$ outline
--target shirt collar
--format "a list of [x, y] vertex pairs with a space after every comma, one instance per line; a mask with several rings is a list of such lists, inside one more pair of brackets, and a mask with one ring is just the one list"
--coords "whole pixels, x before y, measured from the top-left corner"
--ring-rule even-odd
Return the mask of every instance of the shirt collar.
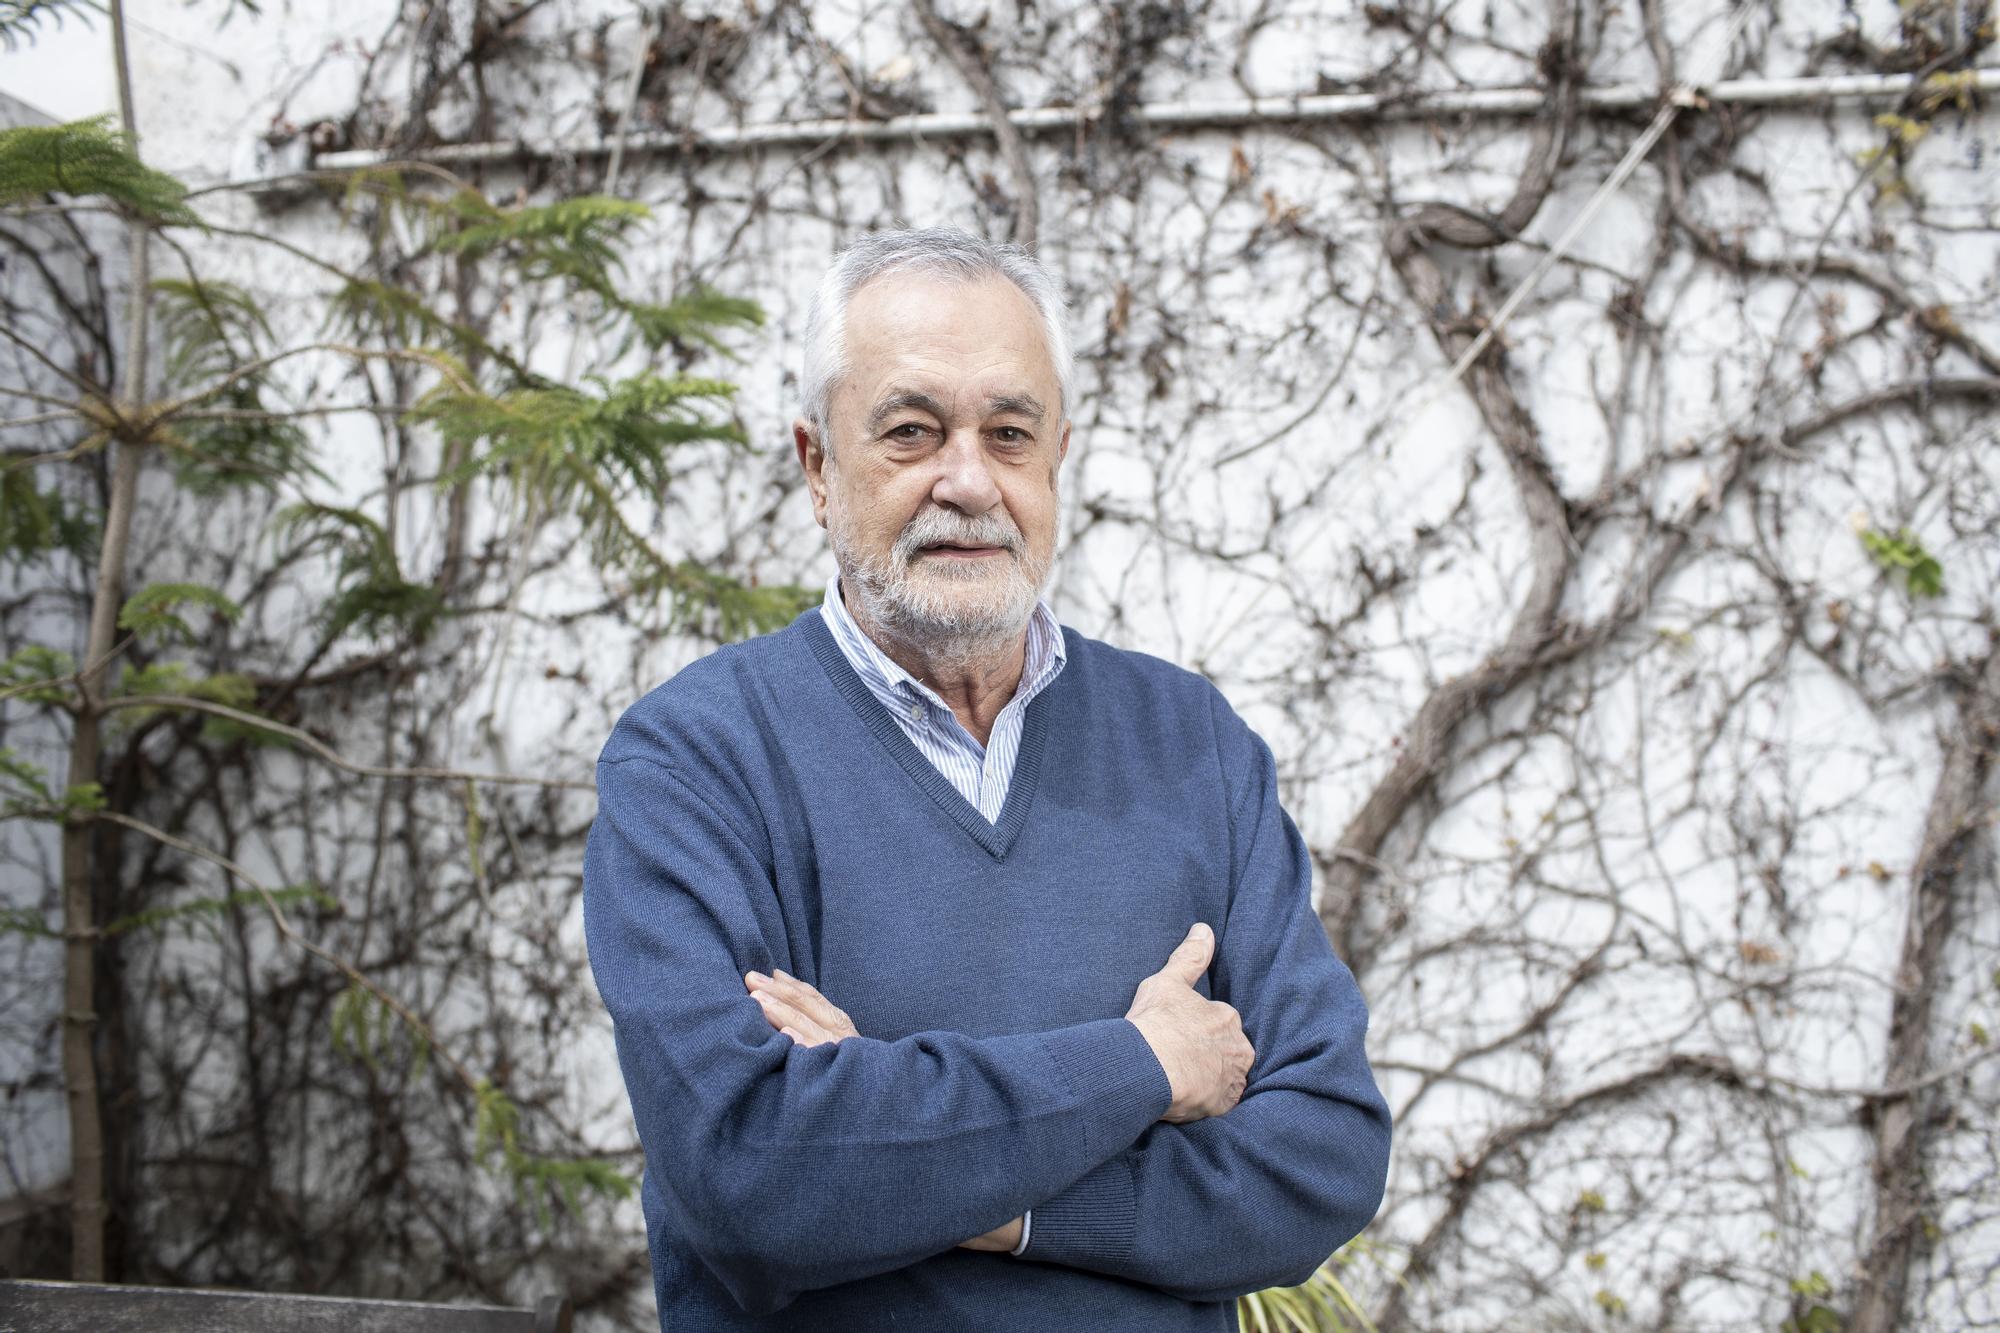
[[[827, 582], [820, 611], [849, 662], [878, 697], [899, 691], [914, 692], [939, 708], [949, 710], [940, 697], [900, 666], [859, 626], [845, 606], [837, 571]], [[1051, 682], [1066, 663], [1066, 646], [1059, 622], [1046, 599], [1039, 597], [1028, 624], [1026, 650], [1021, 680], [1010, 703], [1025, 706]]]

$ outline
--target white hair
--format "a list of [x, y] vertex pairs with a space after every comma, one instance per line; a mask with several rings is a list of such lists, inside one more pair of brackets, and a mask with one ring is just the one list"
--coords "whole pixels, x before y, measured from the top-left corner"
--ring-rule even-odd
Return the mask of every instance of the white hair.
[[1059, 382], [1058, 422], [1067, 418], [1071, 407], [1074, 359], [1066, 324], [1066, 298], [1061, 283], [1035, 257], [1018, 245], [993, 243], [951, 227], [876, 232], [860, 239], [841, 252], [820, 283], [809, 308], [805, 326], [801, 386], [804, 414], [814, 427], [823, 450], [831, 448], [828, 428], [832, 390], [848, 369], [843, 331], [848, 304], [855, 292], [874, 279], [893, 273], [916, 273], [965, 282], [996, 275], [1012, 283], [1029, 299], [1041, 317], [1047, 348]]

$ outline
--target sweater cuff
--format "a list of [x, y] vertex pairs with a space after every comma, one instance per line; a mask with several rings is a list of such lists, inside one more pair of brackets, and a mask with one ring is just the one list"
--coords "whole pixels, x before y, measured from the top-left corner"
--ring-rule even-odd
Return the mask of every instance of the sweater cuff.
[[1072, 1266], [1097, 1269], [1107, 1262], [1128, 1260], [1133, 1253], [1136, 1227], [1136, 1196], [1133, 1169], [1127, 1153], [1120, 1153], [1058, 1194], [1035, 1206], [1033, 1227], [1022, 1257]]
[[1099, 1110], [1087, 1120], [1085, 1149], [1092, 1161], [1100, 1161], [1131, 1145], [1151, 1124], [1165, 1114], [1172, 1102], [1172, 1088], [1164, 1069], [1141, 1032], [1126, 1018], [1094, 1021], [1042, 1034], [1043, 1044], [1077, 1100]]

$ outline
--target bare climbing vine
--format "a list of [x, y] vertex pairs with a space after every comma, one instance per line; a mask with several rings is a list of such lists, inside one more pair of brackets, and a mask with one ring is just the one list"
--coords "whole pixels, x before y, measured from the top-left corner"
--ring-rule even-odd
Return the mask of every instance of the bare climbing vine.
[[[1319, 915], [1372, 1004], [1370, 1048], [1399, 1119], [1389, 1201], [1341, 1271], [1381, 1329], [1952, 1329], [2000, 1326], [1993, 1165], [2000, 1119], [1994, 765], [1999, 743], [2000, 122], [1968, 73], [1995, 64], [1995, 13], [1977, 0], [1799, 6], [1557, 0], [1067, 4], [653, 5], [636, 14], [557, 0], [411, 2], [369, 10], [373, 31], [256, 91], [272, 144], [416, 159], [454, 145], [531, 139], [552, 149], [449, 167], [495, 201], [597, 190], [617, 125], [649, 138], [622, 165], [622, 189], [654, 208], [660, 245], [626, 270], [636, 292], [701, 282], [762, 301], [773, 322], [733, 369], [749, 448], [703, 452], [632, 522], [674, 552], [747, 581], [814, 583], [828, 567], [785, 449], [804, 297], [835, 246], [869, 227], [940, 220], [1031, 243], [1071, 284], [1080, 367], [1056, 607], [1070, 625], [1209, 673], [1271, 742], [1321, 873]], [[102, 983], [124, 1270], [130, 1277], [499, 1298], [547, 1275], [606, 1325], [645, 1326], [650, 1292], [637, 1212], [586, 1201], [546, 1216], [465, 1184], [478, 1154], [404, 1056], [357, 1063], [326, 1040], [343, 983], [282, 956], [253, 914], [232, 912], [169, 944], [125, 947]], [[540, 1149], [639, 1163], [575, 923], [587, 800], [556, 790], [330, 782], [218, 744], [187, 714], [140, 722], [107, 759], [106, 782], [145, 800], [151, 824], [334, 895], [299, 924], [406, 983], [411, 1004], [507, 1073]], [[638, 614], [574, 529], [412, 491], [454, 460], [435, 437], [359, 413], [340, 436], [360, 498], [406, 548], [437, 558], [470, 607], [445, 654], [302, 650], [279, 574], [225, 650], [295, 722], [365, 765], [528, 768], [583, 777], [618, 711], [716, 640]], [[1139, 108], [1225, 97], [1361, 92], [1399, 101], [1493, 86], [1540, 90], [1532, 117], [1406, 114], [1159, 128]], [[1100, 112], [1066, 129], [697, 150], [675, 136], [754, 124], [1071, 106]], [[1655, 114], [1591, 108], [1590, 89], [1700, 81], [1657, 145], [1447, 393], [1426, 392], [1482, 331]], [[435, 295], [466, 323], [612, 364], [574, 315], [441, 268]], [[251, 519], [176, 507], [147, 516], [133, 556], [228, 585], [248, 568], [226, 537]], [[98, 236], [75, 235], [79, 266], [56, 282], [65, 358], [116, 359]], [[1903, 91], [1877, 101], [1707, 102], [1715, 79], [1897, 74]], [[133, 909], [200, 870], [161, 841], [126, 846], [102, 893]], [[310, 250], [338, 202], [300, 189], [235, 194], [242, 216]], [[27, 984], [0, 993], [0, 1038], [48, 1064]], [[364, 258], [386, 271], [420, 263], [421, 240], [382, 226]], [[32, 609], [68, 591], [9, 589], [8, 634]], [[382, 366], [368, 388], [392, 408], [412, 382]]]

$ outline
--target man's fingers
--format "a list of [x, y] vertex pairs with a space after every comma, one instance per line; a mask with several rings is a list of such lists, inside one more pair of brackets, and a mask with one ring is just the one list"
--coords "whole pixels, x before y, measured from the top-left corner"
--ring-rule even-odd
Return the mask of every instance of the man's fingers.
[[796, 1030], [804, 1034], [803, 1044], [812, 1045], [843, 1040], [858, 1033], [851, 1019], [808, 983], [774, 968], [775, 976], [767, 976], [755, 971], [745, 974], [746, 991], [759, 1002], [772, 1026], [782, 1031]]
[[827, 1033], [806, 1013], [768, 990], [759, 990], [752, 993], [770, 1026], [784, 1033], [803, 1045], [812, 1045], [835, 1039]]
[[1196, 923], [1181, 944], [1177, 946], [1160, 972], [1191, 988], [1195, 986], [1207, 969], [1213, 956], [1214, 942], [1213, 933], [1205, 923]]
[[775, 973], [775, 980], [783, 987], [786, 998], [811, 1015], [823, 1026], [830, 1030], [837, 1030], [852, 1025], [848, 1016], [811, 985], [778, 969]]

